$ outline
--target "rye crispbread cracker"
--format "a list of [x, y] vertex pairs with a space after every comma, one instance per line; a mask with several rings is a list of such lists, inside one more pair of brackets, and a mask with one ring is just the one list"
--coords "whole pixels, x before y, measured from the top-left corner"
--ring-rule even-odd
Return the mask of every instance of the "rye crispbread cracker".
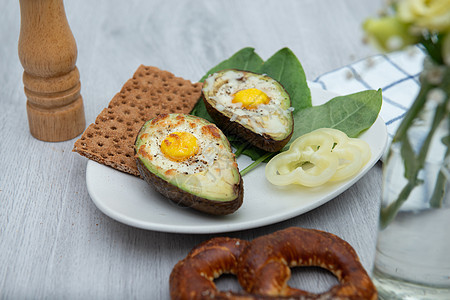
[[95, 122], [89, 126], [75, 143], [72, 151], [97, 162], [136, 176], [140, 176], [134, 157], [134, 142], [139, 130], [145, 122], [162, 113], [189, 113], [200, 98], [202, 83], [194, 83], [179, 77], [175, 77], [172, 73], [153, 67], [141, 65], [130, 79], [125, 83], [120, 92], [115, 95], [107, 107], [97, 116]]

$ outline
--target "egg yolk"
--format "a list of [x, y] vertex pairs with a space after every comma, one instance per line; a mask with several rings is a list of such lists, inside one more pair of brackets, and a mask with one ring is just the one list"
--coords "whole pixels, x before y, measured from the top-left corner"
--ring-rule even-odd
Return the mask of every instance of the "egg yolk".
[[186, 132], [174, 132], [166, 136], [166, 137], [161, 144], [161, 151], [165, 156], [173, 161], [183, 161], [198, 153], [199, 149], [196, 137], [190, 133]]
[[251, 88], [247, 89], [241, 90], [234, 94], [234, 98], [232, 100], [233, 103], [242, 103], [243, 108], [251, 109], [255, 109], [261, 104], [266, 104], [270, 102], [270, 98], [262, 91], [258, 89], [254, 88]]

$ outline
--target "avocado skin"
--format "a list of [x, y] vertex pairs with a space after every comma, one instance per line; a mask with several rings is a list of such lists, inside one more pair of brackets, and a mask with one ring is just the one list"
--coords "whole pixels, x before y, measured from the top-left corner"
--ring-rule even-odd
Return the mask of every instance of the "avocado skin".
[[293, 127], [291, 130], [290, 134], [285, 138], [281, 140], [275, 140], [265, 134], [261, 135], [256, 133], [245, 127], [237, 122], [233, 122], [229, 120], [229, 118], [219, 111], [214, 108], [206, 99], [206, 98], [202, 92], [202, 99], [204, 103], [208, 113], [214, 121], [215, 124], [223, 131], [230, 135], [235, 135], [241, 139], [248, 142], [254, 146], [266, 151], [271, 152], [276, 152], [281, 150], [288, 143], [292, 136], [293, 132]]
[[183, 190], [161, 178], [149, 171], [141, 161], [139, 158], [136, 158], [137, 167], [142, 177], [148, 184], [152, 186], [161, 194], [177, 204], [182, 204], [186, 206], [202, 212], [214, 215], [227, 215], [236, 211], [243, 203], [243, 181], [240, 175], [239, 183], [234, 186], [237, 196], [234, 200], [228, 201], [219, 201], [211, 200], [191, 194]]

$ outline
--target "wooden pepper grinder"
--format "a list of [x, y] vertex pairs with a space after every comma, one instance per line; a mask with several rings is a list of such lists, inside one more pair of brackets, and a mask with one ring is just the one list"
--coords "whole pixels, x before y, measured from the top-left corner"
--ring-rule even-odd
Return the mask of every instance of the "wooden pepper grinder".
[[20, 0], [21, 23], [18, 47], [19, 58], [24, 69], [23, 77], [24, 89], [27, 99], [27, 110], [30, 132], [36, 138], [44, 141], [55, 142], [69, 140], [81, 134], [85, 128], [85, 120], [83, 102], [80, 92], [80, 75], [76, 66], [77, 52], [77, 46], [66, 17], [63, 0]]

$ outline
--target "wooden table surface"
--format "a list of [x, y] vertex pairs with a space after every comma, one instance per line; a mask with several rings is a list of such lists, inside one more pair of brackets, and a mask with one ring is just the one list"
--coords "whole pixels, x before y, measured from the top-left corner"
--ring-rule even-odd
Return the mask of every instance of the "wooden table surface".
[[[0, 21], [0, 171], [0, 299], [169, 299], [168, 277], [173, 267], [195, 245], [214, 236], [227, 236], [249, 239], [291, 226], [298, 226], [325, 230], [340, 236], [354, 246], [368, 272], [372, 270], [381, 184], [381, 167], [379, 163], [352, 187], [331, 201], [309, 212], [286, 221], [261, 228], [220, 234], [181, 234], [157, 232], [134, 228], [118, 222], [104, 215], [93, 203], [86, 188], [86, 173], [87, 159], [71, 151], [75, 140], [57, 143], [47, 143], [35, 139], [29, 134], [22, 80], [23, 70], [18, 58], [17, 47], [20, 25], [19, 1], [1, 0]], [[231, 1], [205, 0], [178, 1], [172, 0], [95, 0], [65, 1], [67, 16], [78, 46], [77, 65], [81, 73], [82, 93], [85, 104], [86, 122], [90, 124], [141, 63], [156, 66], [192, 81], [199, 80], [207, 70], [243, 47], [252, 46], [264, 60], [283, 47], [289, 47], [301, 61], [308, 79], [312, 80], [321, 74], [374, 54], [376, 50], [363, 44], [361, 25], [364, 19], [377, 13], [382, 4], [382, 0], [300, 0], [268, 1], [236, 0]], [[293, 271], [292, 285], [312, 291], [323, 291], [336, 281], [329, 273], [310, 269]], [[239, 290], [238, 284], [232, 276], [217, 281], [220, 288]]]

